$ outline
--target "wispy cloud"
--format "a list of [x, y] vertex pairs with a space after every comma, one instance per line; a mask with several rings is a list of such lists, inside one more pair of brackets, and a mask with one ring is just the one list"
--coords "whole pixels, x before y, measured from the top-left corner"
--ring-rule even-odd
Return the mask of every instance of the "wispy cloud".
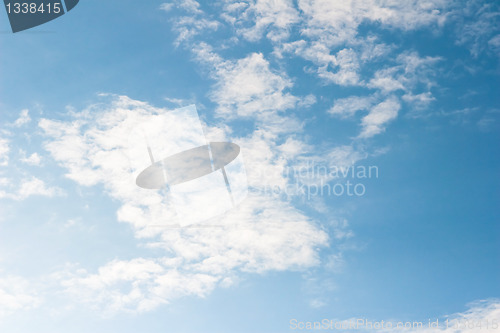
[[197, 1], [193, 0], [185, 0], [181, 1], [177, 0], [178, 1], [167, 2], [169, 3], [163, 3], [160, 7], [160, 9], [167, 11], [171, 11], [173, 7], [175, 7], [183, 9], [188, 12], [194, 14], [198, 14], [203, 12], [200, 9], [200, 5]]
[[386, 124], [396, 118], [401, 107], [400, 103], [395, 97], [391, 96], [391, 97], [373, 107], [368, 114], [362, 120], [362, 125], [363, 129], [359, 135], [360, 138], [368, 138], [380, 133], [384, 131]]
[[464, 2], [463, 6], [456, 8], [452, 13], [453, 20], [456, 22], [457, 38], [456, 44], [466, 46], [470, 51], [473, 56], [477, 58], [480, 54], [487, 53], [493, 53], [500, 57], [499, 39], [500, 29], [500, 8], [497, 3], [493, 2], [489, 3], [475, 0]]
[[64, 195], [65, 193], [61, 188], [57, 187], [50, 187], [42, 180], [33, 176], [31, 178], [27, 178], [20, 181], [19, 185], [17, 186], [10, 181], [4, 182], [3, 190], [0, 186], [0, 198], [11, 199], [19, 201], [24, 200], [30, 197], [35, 196], [53, 197], [60, 196]]
[[183, 43], [191, 41], [194, 37], [207, 31], [214, 31], [218, 29], [220, 25], [219, 21], [202, 16], [203, 12], [200, 8], [200, 4], [194, 0], [187, 0], [185, 1], [174, 1], [160, 5], [160, 9], [166, 12], [170, 12], [174, 10], [182, 11], [183, 15], [179, 15], [172, 19], [173, 24], [173, 28], [177, 33], [177, 37], [174, 43], [177, 47]]
[[29, 115], [29, 110], [27, 109], [23, 109], [20, 114], [19, 118], [13, 123], [13, 126], [18, 127], [20, 127], [30, 122], [31, 121], [31, 117]]
[[9, 150], [10, 152], [9, 142], [7, 139], [3, 138], [0, 137], [0, 166], [4, 166], [8, 165], [9, 159]]
[[0, 320], [4, 317], [9, 315], [17, 311], [27, 310], [33, 308], [35, 308], [41, 304], [42, 299], [27, 280], [21, 277], [15, 276], [5, 276], [0, 278]]
[[335, 102], [333, 106], [328, 112], [333, 115], [342, 117], [343, 118], [348, 118], [353, 116], [359, 111], [364, 111], [369, 109], [373, 104], [373, 97], [369, 96], [350, 96], [352, 97], [343, 98], [335, 100]]
[[388, 330], [382, 330], [385, 332], [411, 332], [434, 333], [465, 333], [494, 332], [498, 331], [500, 316], [500, 301], [496, 299], [476, 301], [470, 304], [469, 305], [469, 309], [460, 313], [451, 314], [439, 319], [438, 327], [429, 327], [428, 323], [424, 322], [421, 328], [416, 327], [404, 329], [401, 328]]

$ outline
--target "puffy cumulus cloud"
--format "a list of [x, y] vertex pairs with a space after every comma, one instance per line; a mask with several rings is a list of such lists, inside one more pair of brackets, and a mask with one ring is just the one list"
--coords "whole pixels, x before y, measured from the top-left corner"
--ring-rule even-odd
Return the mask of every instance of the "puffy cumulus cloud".
[[6, 276], [4, 277], [0, 277], [0, 319], [17, 311], [21, 311], [35, 308], [41, 304], [42, 300], [41, 296], [36, 293], [32, 285], [24, 278], [16, 276]]
[[336, 53], [336, 56], [334, 65], [338, 70], [334, 72], [327, 70], [327, 66], [320, 67], [318, 70], [318, 76], [334, 83], [341, 86], [358, 85], [360, 80], [359, 74], [360, 66], [358, 58], [358, 54], [351, 49], [342, 49]]
[[297, 55], [313, 63], [316, 67], [308, 70], [316, 73], [319, 77], [327, 82], [343, 86], [360, 85], [362, 84], [359, 73], [361, 66], [359, 58], [359, 53], [351, 48], [342, 48], [339, 50], [332, 50], [324, 43], [320, 41], [310, 41], [301, 40], [281, 44], [273, 53], [282, 59], [285, 54], [292, 54]]
[[[122, 204], [117, 213], [117, 219], [132, 226], [138, 238], [146, 242], [148, 247], [163, 250], [164, 256], [150, 259], [138, 258], [127, 261], [116, 261], [105, 264], [96, 272], [81, 270], [61, 276], [61, 280], [69, 295], [91, 295], [78, 298], [107, 311], [145, 311], [184, 295], [204, 296], [219, 285], [226, 285], [241, 272], [261, 273], [271, 270], [301, 270], [319, 263], [318, 249], [329, 245], [327, 232], [288, 201], [266, 195], [261, 189], [270, 184], [286, 184], [288, 180], [282, 171], [289, 160], [277, 146], [278, 131], [270, 136], [267, 130], [257, 129], [246, 137], [232, 137], [231, 141], [240, 144], [247, 171], [250, 196], [236, 208], [223, 215], [208, 220], [198, 227], [177, 228], [171, 204], [160, 191], [142, 189], [137, 186], [130, 165], [128, 145], [131, 132], [140, 124], [146, 122], [157, 123], [156, 117], [169, 112], [123, 96], [111, 97], [110, 101], [76, 114], [75, 119], [66, 122], [43, 119], [38, 123], [48, 137], [45, 147], [56, 161], [66, 168], [68, 177], [83, 186], [102, 184], [111, 198], [118, 200]], [[208, 140], [213, 136], [224, 139], [228, 137], [223, 128], [208, 128]], [[177, 132], [173, 126], [171, 136], [185, 136], [187, 132], [180, 127]], [[286, 152], [293, 151], [292, 142]]]
[[[334, 105], [326, 112], [341, 118], [350, 118], [360, 111], [369, 111], [374, 108], [378, 119], [382, 121], [376, 105], [383, 102], [390, 95], [394, 97], [404, 94], [402, 101], [397, 101], [398, 105], [402, 103], [414, 110], [423, 111], [435, 99], [431, 92], [437, 74], [436, 65], [443, 59], [439, 57], [423, 56], [412, 50], [400, 51], [396, 45], [388, 45], [381, 41], [374, 29], [372, 34], [365, 36], [358, 36], [359, 26], [363, 23], [376, 23], [382, 28], [397, 28], [403, 30], [410, 30], [444, 24], [447, 15], [443, 11], [451, 6], [442, 1], [428, 2], [405, 1], [397, 3], [386, 1], [350, 1], [346, 2], [324, 1], [298, 1], [298, 7], [304, 12], [301, 40], [276, 43], [274, 53], [279, 59], [289, 55], [299, 56], [313, 64], [306, 67], [307, 71], [315, 74], [325, 82], [343, 86], [358, 86], [375, 90], [368, 95], [353, 96], [334, 100]], [[383, 126], [373, 126], [374, 114], [361, 121], [364, 129], [358, 138], [367, 138], [383, 132]], [[396, 117], [397, 113], [391, 112], [391, 118]]]
[[[255, 42], [267, 37], [273, 48], [272, 54], [278, 61], [290, 56], [300, 57], [306, 61], [305, 71], [316, 75], [325, 84], [365, 87], [375, 91], [368, 94], [334, 101], [328, 112], [346, 119], [361, 111], [368, 111], [389, 96], [403, 97], [398, 103], [410, 109], [409, 113], [419, 117], [435, 99], [431, 91], [434, 84], [440, 57], [423, 55], [411, 50], [401, 50], [400, 45], [386, 44], [380, 32], [385, 31], [403, 33], [420, 29], [434, 30], [450, 23], [462, 27], [465, 32], [458, 43], [466, 44], [473, 40], [492, 49], [497, 49], [497, 33], [491, 32], [496, 18], [496, 7], [492, 5], [479, 6], [477, 2], [462, 8], [459, 2], [451, 2], [444, 0], [429, 0], [425, 1], [409, 0], [402, 1], [380, 0], [319, 1], [301, 0], [295, 2], [287, 0], [273, 1], [264, 0], [244, 1], [227, 0], [222, 5], [218, 24], [226, 26], [230, 32], [227, 39], [219, 46], [224, 49], [227, 42], [233, 45], [244, 40]], [[194, 51], [197, 60], [211, 68], [210, 73], [217, 82], [210, 96], [218, 106], [217, 111], [219, 115], [252, 117], [257, 114], [269, 124], [278, 119], [272, 110], [281, 111], [300, 105], [300, 101], [290, 93], [293, 80], [285, 71], [285, 66], [275, 70], [264, 50], [254, 52], [235, 60], [225, 60], [213, 51], [213, 46], [202, 41], [211, 29], [197, 29], [206, 31], [206, 35], [199, 35], [197, 41], [190, 39], [189, 49]], [[200, 6], [196, 6], [195, 10], [188, 10], [196, 20], [214, 20], [211, 16], [200, 10]], [[472, 13], [485, 19], [475, 27], [463, 18]], [[382, 127], [371, 127], [374, 131], [361, 133], [359, 137], [369, 137], [382, 132]], [[360, 30], [361, 25], [371, 27], [368, 33]], [[368, 127], [366, 121], [361, 126]], [[184, 33], [179, 32], [180, 39]], [[164, 5], [169, 8], [175, 5]]]
[[[243, 1], [227, 0], [220, 5], [221, 12], [218, 23], [230, 33], [220, 46], [224, 48], [244, 40], [254, 42], [267, 38], [273, 48], [272, 54], [279, 59], [292, 55], [306, 60], [309, 64], [303, 68], [309, 73], [314, 73], [326, 84], [366, 87], [385, 95], [404, 95], [401, 104], [417, 117], [435, 100], [431, 92], [440, 58], [420, 55], [410, 50], [401, 50], [401, 45], [385, 44], [382, 32], [406, 34], [411, 31], [426, 29], [429, 33], [440, 29], [446, 24], [456, 30], [457, 44], [468, 46], [475, 57], [486, 49], [497, 53], [500, 49], [500, 40], [498, 26], [499, 11], [497, 4], [478, 1], [414, 0], [395, 1], [389, 0], [359, 0], [337, 1], [321, 0], [277, 1], [261, 0]], [[286, 91], [290, 88], [291, 79], [284, 71], [284, 67], [280, 67], [279, 71], [273, 69], [265, 54], [254, 48], [255, 52], [234, 61], [227, 61], [214, 54], [210, 45], [200, 41], [210, 33], [210, 29], [199, 28], [196, 34], [203, 32], [197, 41], [190, 39], [189, 49], [194, 50], [198, 60], [216, 66], [217, 70], [211, 73], [217, 79], [219, 87], [213, 91], [212, 98], [219, 106], [219, 111], [229, 114], [235, 108], [242, 115], [258, 109], [267, 109], [273, 102], [278, 110], [289, 108], [296, 102]], [[185, 5], [192, 8], [190, 17], [200, 21], [214, 19], [202, 11], [199, 6]], [[328, 111], [337, 115], [342, 101], [334, 101], [335, 106]], [[274, 93], [263, 96], [255, 87]], [[383, 101], [384, 96], [375, 96], [374, 104]], [[165, 8], [171, 9], [175, 4], [166, 4]], [[232, 97], [242, 98], [236, 102], [231, 101]], [[242, 82], [241, 77], [248, 77], [249, 81]], [[257, 75], [251, 78], [246, 71]], [[181, 39], [186, 32], [178, 32]]]
[[[219, 54], [215, 53], [209, 45], [202, 43], [195, 51], [198, 57], [209, 69], [210, 73], [215, 80], [211, 94], [212, 100], [217, 103], [219, 114], [223, 114], [225, 119], [230, 119], [238, 115], [253, 122], [254, 132], [246, 137], [239, 139], [248, 165], [247, 172], [251, 185], [257, 190], [270, 192], [274, 188], [284, 189], [298, 181], [302, 183], [321, 183], [324, 179], [297, 179], [297, 177], [285, 177], [295, 170], [308, 170], [317, 165], [329, 165], [346, 166], [365, 158], [365, 154], [357, 150], [354, 146], [350, 146], [349, 161], [341, 161], [335, 156], [327, 153], [320, 156], [315, 155], [316, 147], [311, 146], [304, 140], [303, 131], [303, 123], [296, 118], [292, 112], [282, 112], [289, 109], [293, 110], [301, 105], [300, 99], [284, 89], [292, 89], [292, 83], [284, 74], [271, 71], [269, 62], [260, 54], [252, 54], [241, 59], [229, 61], [222, 58]], [[333, 152], [340, 150], [347, 150], [347, 147], [328, 147]], [[287, 196], [301, 195], [292, 191], [285, 191]]]
[[[377, 38], [377, 30], [373, 28], [368, 36], [358, 35], [360, 24], [370, 23], [378, 26], [383, 29], [389, 29], [396, 28], [404, 31], [443, 25], [447, 16], [445, 9], [449, 8], [450, 4], [445, 1], [388, 1], [366, 0], [336, 1], [318, 1], [302, 0], [297, 3], [302, 14], [299, 28], [303, 39], [296, 41], [287, 41], [274, 44], [275, 49], [274, 53], [281, 57], [285, 54], [295, 54], [313, 63], [315, 67], [311, 70], [317, 73], [318, 77], [340, 86], [365, 85], [365, 80], [371, 79], [362, 77], [363, 68], [385, 56], [385, 61], [390, 52], [395, 51], [396, 47], [387, 45]], [[379, 79], [379, 87], [386, 86], [393, 90], [402, 88], [400, 83], [392, 81], [387, 77]]]
[[104, 311], [104, 315], [110, 316], [118, 312], [145, 312], [153, 309], [162, 304], [166, 304], [178, 297], [190, 295], [204, 296], [213, 289], [218, 279], [212, 275], [185, 271], [179, 268], [178, 260], [165, 258], [159, 259], [148, 259], [138, 258], [126, 261], [115, 260], [99, 268], [97, 272], [91, 273], [81, 268], [73, 272], [68, 272], [53, 276], [62, 281], [62, 285], [67, 294], [99, 311]]
[[320, 39], [329, 46], [342, 44], [356, 39], [358, 28], [364, 21], [405, 30], [411, 30], [434, 25], [442, 26], [446, 19], [446, 14], [442, 11], [449, 6], [449, 2], [442, 0], [424, 1], [410, 0], [402, 1], [378, 0], [359, 0], [335, 1], [321, 0], [317, 1], [309, 0], [299, 0], [297, 4], [306, 17], [306, 25], [302, 30], [305, 35]]
[[22, 181], [18, 190], [16, 198], [19, 200], [25, 199], [31, 196], [43, 196], [52, 197], [60, 195], [63, 195], [64, 192], [60, 189], [56, 187], [49, 187], [41, 180], [35, 177], [31, 177], [33, 178]]
[[261, 53], [253, 53], [244, 58], [233, 61], [223, 59], [206, 44], [202, 43], [195, 51], [198, 59], [212, 68], [211, 75], [217, 80], [210, 98], [219, 105], [216, 111], [218, 115], [226, 117], [238, 117], [255, 118], [262, 122], [267, 122], [276, 115], [276, 112], [294, 107], [300, 99], [285, 91], [292, 86], [292, 81], [284, 74], [271, 70], [269, 63]]
[[224, 11], [222, 15], [223, 19], [232, 24], [236, 29], [237, 34], [243, 36], [246, 40], [255, 41], [260, 40], [265, 33], [270, 40], [279, 41], [288, 38], [291, 27], [300, 21], [299, 12], [294, 6], [293, 0], [254, 0], [246, 2], [242, 2], [233, 0], [227, 0], [223, 7]]
[[21, 149], [20, 152], [21, 157], [20, 160], [23, 163], [36, 166], [40, 166], [42, 162], [42, 158], [37, 152], [30, 154], [32, 155], [27, 156], [25, 151]]

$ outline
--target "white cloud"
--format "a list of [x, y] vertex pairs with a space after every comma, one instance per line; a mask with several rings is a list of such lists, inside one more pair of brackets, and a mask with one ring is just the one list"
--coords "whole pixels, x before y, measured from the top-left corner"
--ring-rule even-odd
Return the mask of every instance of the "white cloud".
[[13, 276], [6, 276], [4, 277], [0, 277], [0, 319], [18, 311], [30, 309], [39, 306], [41, 302], [41, 298], [33, 289], [33, 288], [28, 281], [21, 277]]
[[485, 3], [481, 1], [467, 1], [462, 5], [457, 7], [451, 14], [456, 23], [457, 44], [466, 46], [469, 49], [472, 56], [477, 58], [480, 54], [493, 51], [498, 56], [500, 56], [500, 48], [498, 48], [498, 35], [500, 32], [499, 23], [500, 25], [500, 9], [497, 4], [491, 3]]
[[159, 8], [164, 11], [167, 12], [171, 11], [175, 6], [174, 3], [165, 3], [161, 4]]
[[284, 53], [292, 53], [312, 62], [319, 67], [314, 70], [320, 78], [324, 79], [329, 82], [344, 86], [361, 84], [359, 76], [360, 65], [358, 53], [351, 48], [344, 48], [337, 51], [334, 55], [329, 47], [323, 43], [318, 41], [308, 42], [304, 40], [301, 40], [288, 43], [284, 43], [275, 49], [274, 54], [281, 58], [284, 56]]
[[178, 0], [168, 3], [164, 3], [160, 5], [160, 9], [168, 12], [169, 11], [173, 9], [175, 7], [182, 9], [193, 14], [200, 14], [203, 12], [199, 9], [200, 5], [197, 1], [193, 0]]
[[185, 12], [185, 15], [181, 15], [177, 16], [172, 19], [174, 29], [177, 33], [177, 37], [174, 44], [177, 46], [185, 42], [191, 41], [193, 38], [201, 33], [208, 31], [214, 31], [218, 29], [220, 25], [219, 21], [214, 20], [204, 17], [204, 13], [200, 8], [200, 4], [194, 0], [181, 0], [168, 3], [164, 3], [160, 5], [160, 9], [166, 12], [170, 12], [175, 8], [179, 9]]
[[299, 14], [291, 0], [256, 0], [245, 3], [232, 0], [234, 1], [227, 1], [224, 7], [224, 14], [221, 16], [236, 27], [237, 34], [241, 35], [246, 39], [252, 41], [258, 41], [267, 32], [266, 36], [271, 40], [276, 41], [283, 40], [289, 36], [289, 31], [292, 25], [300, 22]]
[[0, 180], [0, 186], [4, 187], [10, 185], [11, 182], [10, 181], [8, 178], [1, 177]]
[[205, 44], [201, 44], [195, 51], [198, 59], [214, 69], [211, 74], [217, 81], [211, 95], [211, 99], [219, 105], [215, 112], [220, 116], [232, 118], [237, 116], [241, 117], [258, 119], [261, 123], [276, 120], [275, 116], [277, 111], [293, 108], [300, 99], [285, 91], [292, 87], [292, 82], [285, 74], [272, 71], [269, 63], [261, 53], [253, 53], [244, 58], [234, 61], [224, 61]]
[[[353, 113], [368, 108], [370, 98], [374, 104], [381, 98], [378, 93], [387, 95], [401, 92], [405, 94], [404, 100], [417, 110], [424, 110], [434, 98], [429, 90], [434, 85], [435, 65], [441, 58], [418, 55], [410, 50], [394, 55], [387, 64], [377, 62], [398, 50], [394, 45], [385, 45], [376, 35], [358, 36], [360, 24], [373, 23], [384, 29], [412, 30], [442, 26], [447, 19], [451, 4], [444, 0], [424, 1], [409, 0], [397, 2], [385, 0], [314, 1], [301, 0], [296, 3], [286, 0], [274, 1], [258, 0], [249, 2], [225, 1], [221, 17], [236, 28], [236, 34], [252, 41], [260, 40], [264, 35], [271, 41], [274, 48], [273, 54], [281, 59], [288, 54], [298, 56], [312, 63], [313, 67], [306, 67], [306, 71], [315, 73], [320, 78], [328, 82], [343, 86], [362, 86], [377, 90], [374, 96], [358, 98], [358, 102], [363, 104], [353, 105], [355, 99], [338, 101], [328, 112], [346, 117], [351, 113], [345, 111], [349, 106]], [[208, 66], [216, 84], [210, 96], [212, 100], [218, 104], [217, 113], [226, 117], [260, 117], [261, 122], [271, 123], [278, 118], [276, 112], [292, 108], [299, 105], [297, 98], [288, 92], [292, 87], [292, 81], [285, 72], [272, 69], [270, 63], [262, 53], [253, 53], [237, 60], [224, 60], [207, 44], [203, 42], [190, 45], [198, 60]], [[299, 28], [302, 40], [290, 40], [289, 30]], [[370, 66], [376, 62], [383, 67], [373, 73]], [[207, 18], [204, 14], [197, 13], [193, 18]], [[365, 137], [368, 132], [364, 132], [361, 136]]]
[[397, 66], [391, 68], [378, 70], [370, 81], [367, 87], [380, 89], [383, 93], [390, 93], [399, 90], [404, 90], [405, 88], [402, 82], [395, 77], [398, 70]]
[[320, 42], [316, 41], [309, 42], [305, 40], [300, 40], [282, 44], [279, 49], [275, 51], [281, 57], [283, 52], [296, 54], [316, 64], [324, 66], [337, 63], [336, 57], [332, 55], [330, 49], [324, 44]]
[[357, 30], [360, 24], [365, 21], [382, 24], [387, 27], [393, 27], [405, 30], [414, 30], [422, 27], [443, 25], [446, 17], [441, 11], [449, 5], [445, 0], [429, 1], [419, 1], [409, 0], [405, 1], [371, 0], [350, 0], [344, 1], [314, 0], [298, 0], [299, 7], [307, 17], [307, 24], [302, 30], [305, 35], [323, 40], [328, 45], [337, 45], [354, 40], [357, 34]]
[[387, 123], [396, 118], [401, 106], [398, 100], [393, 95], [384, 101], [373, 107], [369, 112], [362, 120], [362, 125], [363, 129], [359, 135], [360, 138], [369, 138], [384, 131]]
[[23, 164], [24, 163], [31, 165], [37, 166], [41, 165], [41, 160], [42, 160], [41, 156], [37, 153], [36, 152], [31, 154], [30, 156], [26, 157], [26, 154], [24, 150], [20, 150], [21, 157], [20, 160]]
[[60, 189], [56, 187], [49, 187], [41, 180], [35, 177], [30, 178], [32, 179], [22, 181], [18, 190], [17, 196], [18, 200], [22, 200], [27, 198], [31, 196], [43, 196], [50, 197], [59, 196], [65, 193]]
[[46, 185], [44, 181], [40, 179], [35, 177], [31, 177], [30, 179], [23, 179], [17, 188], [13, 189], [13, 185], [11, 181], [4, 182], [3, 186], [9, 186], [9, 191], [0, 190], [0, 199], [3, 198], [15, 200], [24, 200], [30, 197], [35, 196], [40, 196], [51, 197], [60, 196], [64, 195], [64, 191], [57, 187], [50, 187]]
[[488, 42], [489, 45], [495, 49], [500, 49], [500, 34], [497, 35], [491, 38]]
[[193, 0], [182, 0], [176, 2], [179, 7], [189, 12], [196, 13], [201, 13], [201, 10], [199, 9], [200, 5], [197, 1]]
[[9, 158], [8, 154], [10, 150], [9, 143], [10, 142], [6, 139], [0, 137], [0, 166], [4, 166], [8, 165]]
[[477, 125], [481, 131], [487, 132], [493, 129], [499, 120], [488, 115], [483, 117], [477, 121]]
[[327, 160], [331, 168], [335, 166], [341, 168], [345, 168], [355, 164], [357, 162], [366, 158], [367, 154], [355, 148], [351, 145], [346, 145], [337, 147], [331, 150], [327, 154]]
[[410, 332], [433, 333], [469, 333], [492, 332], [497, 332], [500, 327], [500, 301], [495, 299], [491, 300], [477, 301], [469, 305], [469, 309], [465, 312], [452, 314], [439, 319], [439, 326], [430, 328], [427, 322], [423, 322], [423, 328], [397, 329], [386, 329], [381, 331], [386, 332]]
[[203, 18], [194, 17], [190, 16], [184, 16], [175, 20], [175, 29], [178, 33], [178, 36], [175, 42], [177, 46], [184, 42], [188, 41], [199, 34], [208, 30], [214, 31], [218, 29], [219, 25], [219, 21], [210, 20]]
[[336, 99], [334, 104], [332, 108], [328, 112], [333, 115], [342, 117], [343, 118], [347, 118], [353, 116], [356, 112], [360, 111], [367, 110], [372, 106], [374, 101], [372, 97], [364, 96], [351, 96], [346, 98]]
[[352, 43], [360, 48], [360, 59], [363, 63], [367, 63], [379, 60], [387, 59], [391, 52], [395, 51], [396, 48], [395, 45], [388, 45], [381, 41], [380, 38], [374, 35], [370, 35], [365, 38], [358, 38], [358, 40]]
[[338, 69], [336, 72], [328, 71], [326, 66], [320, 67], [318, 70], [318, 76], [334, 83], [341, 86], [358, 85], [360, 80], [359, 75], [360, 66], [357, 53], [351, 49], [342, 49], [336, 53], [335, 64]]
[[193, 101], [184, 99], [175, 98], [165, 97], [164, 99], [168, 102], [172, 103], [174, 105], [179, 107], [184, 106], [191, 105], [189, 104], [194, 104]]
[[20, 127], [30, 122], [31, 121], [31, 117], [29, 115], [29, 110], [27, 109], [23, 109], [20, 114], [19, 118], [13, 123], [13, 126], [18, 127]]
[[434, 84], [433, 79], [436, 74], [435, 64], [442, 59], [438, 57], [421, 57], [415, 52], [402, 52], [396, 59], [397, 65], [383, 69], [377, 70], [367, 86], [370, 88], [378, 89], [382, 92], [387, 94], [398, 90], [409, 91], [416, 89], [419, 84], [423, 84], [425, 88], [430, 89]]
[[415, 95], [411, 93], [408, 93], [402, 96], [402, 99], [406, 102], [411, 105], [418, 111], [418, 110], [422, 110], [428, 107], [430, 103], [431, 103], [436, 99], [432, 96], [431, 92], [427, 92], [418, 94]]
[[[136, 258], [129, 262], [119, 261], [105, 264], [97, 273], [87, 272], [61, 280], [70, 294], [89, 294], [88, 301], [96, 299], [99, 307], [111, 312], [120, 311], [144, 311], [185, 295], [204, 296], [220, 284], [225, 284], [241, 271], [259, 273], [274, 270], [304, 269], [319, 263], [317, 249], [328, 244], [327, 234], [308, 217], [292, 206], [290, 202], [267, 196], [258, 191], [252, 194], [236, 208], [217, 218], [207, 221], [206, 224], [220, 226], [215, 228], [190, 228], [184, 229], [153, 227], [176, 222], [169, 202], [158, 192], [137, 187], [130, 170], [125, 144], [132, 129], [145, 120], [154, 120], [155, 115], [167, 112], [125, 97], [114, 97], [103, 109], [81, 112], [73, 121], [59, 122], [43, 119], [39, 124], [49, 138], [44, 146], [58, 162], [68, 170], [67, 176], [82, 185], [87, 186], [102, 183], [111, 197], [121, 202], [121, 206], [117, 212], [117, 219], [133, 226], [137, 237], [145, 240], [149, 247], [163, 249], [166, 256], [153, 259]], [[247, 171], [249, 186], [253, 189], [263, 188], [268, 184], [286, 184], [287, 178], [281, 173], [288, 160], [277, 147], [272, 134], [269, 138], [267, 131], [258, 129], [246, 138], [233, 137], [231, 141], [240, 144]], [[265, 91], [257, 90], [252, 96], [267, 96]], [[264, 63], [257, 55], [257, 70]], [[225, 136], [212, 129], [207, 132]], [[127, 270], [114, 275], [118, 268]]]
[[179, 265], [179, 260], [165, 258], [161, 259], [148, 259], [139, 258], [126, 261], [113, 261], [99, 268], [97, 273], [92, 274], [82, 269], [68, 276], [59, 276], [66, 293], [95, 309], [101, 311], [105, 311], [104, 315], [112, 315], [118, 312], [143, 312], [151, 310], [162, 304], [168, 303], [172, 300], [182, 296], [189, 295], [203, 296], [213, 289], [218, 279], [212, 275], [200, 273], [190, 273], [182, 271]]

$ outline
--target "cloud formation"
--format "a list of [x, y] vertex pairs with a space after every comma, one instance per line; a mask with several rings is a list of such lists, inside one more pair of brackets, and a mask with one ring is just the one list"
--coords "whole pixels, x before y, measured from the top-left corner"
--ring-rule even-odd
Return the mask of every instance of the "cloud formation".
[[41, 298], [27, 280], [18, 276], [7, 276], [3, 277], [0, 277], [0, 319], [20, 310], [25, 310], [37, 307], [41, 302]]
[[[96, 272], [80, 271], [62, 279], [62, 283], [69, 294], [92, 295], [81, 299], [98, 305], [107, 311], [145, 311], [183, 295], [204, 296], [219, 285], [226, 285], [241, 272], [262, 273], [271, 270], [301, 270], [319, 263], [318, 248], [328, 245], [327, 233], [288, 201], [266, 196], [259, 192], [252, 194], [235, 209], [222, 216], [205, 222], [210, 226], [216, 224], [215, 228], [158, 228], [153, 225], [171, 225], [175, 219], [171, 205], [161, 192], [142, 189], [136, 186], [127, 156], [126, 143], [130, 133], [138, 123], [154, 120], [156, 115], [169, 111], [122, 96], [110, 98], [109, 102], [77, 114], [75, 119], [66, 122], [43, 119], [38, 123], [47, 136], [45, 147], [56, 161], [67, 170], [66, 176], [82, 186], [103, 185], [110, 196], [120, 202], [121, 206], [117, 212], [117, 220], [131, 224], [137, 238], [145, 240], [150, 248], [163, 250], [165, 256], [153, 259], [139, 258], [128, 261], [118, 261], [107, 263]], [[286, 178], [277, 171], [272, 177], [262, 178], [280, 167], [285, 161], [276, 158], [275, 144], [258, 131], [245, 138], [230, 138], [240, 144], [249, 171], [258, 163], [265, 172], [249, 172], [249, 187], [256, 188], [264, 186], [269, 182], [287, 182]], [[131, 285], [132, 289], [120, 288], [124, 284]], [[257, 64], [262, 61], [257, 57]]]

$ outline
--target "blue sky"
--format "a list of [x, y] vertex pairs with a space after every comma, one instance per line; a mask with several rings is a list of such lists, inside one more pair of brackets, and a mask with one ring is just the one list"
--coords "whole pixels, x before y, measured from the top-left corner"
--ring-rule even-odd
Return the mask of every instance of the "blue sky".
[[[190, 1], [83, 1], [68, 14], [41, 26], [12, 35], [6, 13], [0, 15], [0, 330], [4, 332], [289, 332], [292, 318], [304, 322], [366, 318], [371, 320], [422, 321], [449, 318], [485, 323], [500, 319], [500, 240], [498, 200], [500, 196], [499, 108], [500, 8], [495, 1], [348, 1], [278, 0], [202, 2]], [[250, 192], [244, 203], [209, 222], [224, 224], [222, 228], [160, 229], [149, 224], [168, 222], [170, 213], [161, 192], [141, 192], [140, 198], [130, 194], [138, 191], [128, 179], [127, 168], [119, 158], [131, 124], [195, 103], [208, 140], [236, 142], [241, 148]], [[377, 167], [378, 177], [336, 177], [321, 175], [318, 170], [364, 168]], [[325, 191], [348, 182], [362, 186], [364, 195], [336, 195]], [[451, 328], [419, 329], [424, 332], [452, 332]], [[287, 186], [303, 188], [303, 193], [284, 190]], [[279, 186], [280, 192], [274, 195], [265, 190]]]

